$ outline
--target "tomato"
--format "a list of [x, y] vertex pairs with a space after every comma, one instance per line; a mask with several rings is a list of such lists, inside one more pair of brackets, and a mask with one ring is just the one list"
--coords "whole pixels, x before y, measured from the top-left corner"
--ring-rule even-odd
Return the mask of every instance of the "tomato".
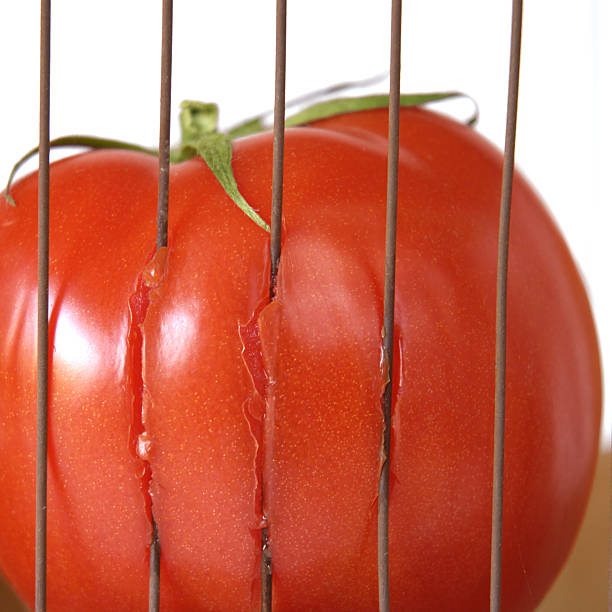
[[[163, 610], [257, 610], [261, 527], [268, 526], [273, 566], [274, 611], [377, 610], [376, 503], [381, 435], [381, 344], [386, 188], [387, 117], [383, 109], [336, 116], [286, 132], [283, 240], [276, 300], [268, 302], [269, 236], [233, 204], [200, 158], [174, 164], [171, 170], [169, 244], [155, 254], [157, 159], [142, 153], [111, 150], [91, 152], [55, 162], [51, 170], [51, 215], [48, 610], [146, 610], [151, 513], [158, 526], [161, 545], [161, 603]], [[390, 513], [391, 607], [395, 610], [488, 610], [493, 431], [495, 282], [501, 155], [472, 130], [430, 111], [402, 109], [400, 160]], [[507, 429], [503, 545], [503, 610], [529, 610], [537, 605], [568, 555], [586, 505], [597, 451], [601, 405], [600, 369], [596, 334], [585, 290], [563, 239], [534, 191], [519, 174], [515, 177], [509, 269]], [[35, 421], [36, 175], [30, 175], [11, 188], [17, 207], [0, 200], [0, 491], [0, 569], [29, 604], [33, 602]], [[233, 169], [238, 186], [248, 202], [269, 222], [273, 139], [267, 132], [234, 141]]]

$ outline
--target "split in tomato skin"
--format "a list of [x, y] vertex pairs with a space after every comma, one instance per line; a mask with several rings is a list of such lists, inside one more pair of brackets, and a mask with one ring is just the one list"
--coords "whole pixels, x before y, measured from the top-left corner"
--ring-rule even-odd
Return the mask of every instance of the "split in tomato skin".
[[[155, 197], [155, 164], [147, 158], [132, 158], [128, 167], [122, 158], [106, 153], [74, 158], [54, 164], [51, 179], [50, 346], [51, 374], [49, 388], [48, 596], [51, 609], [136, 609], [146, 601], [147, 551], [151, 528], [146, 516], [140, 478], [142, 467], [140, 460], [128, 452], [131, 365], [127, 356], [129, 317], [127, 303], [143, 258], [151, 249], [149, 236], [154, 227], [132, 203], [137, 197], [146, 202]], [[0, 384], [1, 417], [0, 436], [2, 498], [0, 541], [2, 570], [28, 603], [33, 605], [35, 424], [36, 398], [36, 207], [31, 205], [37, 198], [36, 176], [30, 176], [12, 188], [18, 204], [14, 209], [2, 201], [2, 247], [0, 264], [3, 292], [0, 308], [2, 378]]]
[[[259, 527], [266, 521], [272, 550], [274, 610], [376, 610], [376, 502], [381, 434], [381, 343], [387, 112], [369, 111], [322, 120], [312, 127], [286, 130], [283, 247], [275, 302], [267, 304], [268, 236], [232, 204], [201, 160], [195, 159], [171, 167], [169, 246], [148, 286], [148, 305], [140, 323], [142, 363], [130, 358], [130, 302], [143, 275], [150, 279], [155, 231], [157, 161], [142, 154], [108, 151], [74, 157], [52, 166], [51, 307], [52, 376], [50, 418], [49, 609], [144, 610], [147, 589], [148, 495], [159, 531], [162, 551], [162, 606], [168, 610], [257, 610]], [[479, 135], [447, 119], [419, 109], [403, 109], [401, 123], [390, 543], [392, 608], [487, 610], [493, 427], [495, 262], [501, 158]], [[503, 599], [504, 610], [534, 609], [567, 555], [585, 507], [597, 449], [601, 399], [597, 342], [585, 291], [561, 237], [530, 187], [516, 176], [512, 214], [508, 317], [508, 380]], [[0, 202], [0, 284], [8, 289], [0, 305], [0, 454], [2, 459], [0, 525], [0, 568], [26, 600], [32, 601], [34, 460], [35, 176], [13, 186], [16, 209]], [[269, 221], [272, 146], [270, 134], [235, 141], [233, 170], [246, 201]], [[130, 451], [136, 379], [142, 383], [142, 425], [147, 435], [142, 458]], [[150, 491], [143, 491], [144, 464], [151, 470]]]

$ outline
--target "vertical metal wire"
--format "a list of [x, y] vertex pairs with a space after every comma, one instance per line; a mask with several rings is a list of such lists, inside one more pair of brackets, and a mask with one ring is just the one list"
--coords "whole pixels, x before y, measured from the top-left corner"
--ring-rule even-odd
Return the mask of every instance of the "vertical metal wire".
[[[48, 342], [49, 256], [49, 126], [50, 104], [50, 0], [41, 0], [41, 36], [38, 237], [37, 411], [36, 520], [36, 571], [35, 600], [36, 612], [46, 611], [47, 520]], [[513, 8], [508, 106], [499, 231], [496, 321], [496, 359], [495, 434], [490, 606], [492, 611], [500, 611], [505, 407], [506, 337], [508, 248], [516, 126], [522, 16], [522, 0], [513, 0]], [[393, 345], [399, 132], [400, 53], [401, 49], [401, 0], [394, 0], [392, 5], [391, 78], [389, 105], [389, 154], [388, 169], [383, 347], [389, 368], [389, 380], [383, 396], [383, 466], [379, 485], [378, 552], [379, 611], [389, 611], [388, 536], [390, 433]], [[277, 32], [272, 215], [271, 220], [271, 299], [273, 298], [280, 257], [283, 179], [286, 39], [286, 0], [277, 0]], [[161, 95], [160, 104], [160, 127], [157, 247], [167, 246], [172, 40], [172, 0], [164, 0], [163, 7]], [[152, 534], [149, 611], [159, 611], [159, 580], [160, 552], [157, 527], [154, 521]], [[264, 528], [262, 559], [262, 612], [271, 611], [271, 560], [268, 549], [267, 532]]]
[[38, 192], [38, 277], [37, 300], [37, 413], [36, 508], [35, 545], [35, 612], [44, 612], [46, 608], [47, 562], [47, 457], [48, 435], [48, 348], [49, 341], [48, 320], [49, 286], [49, 174], [50, 64], [50, 23], [51, 11], [50, 0], [41, 0], [40, 76], [39, 157]]
[[285, 94], [286, 58], [286, 0], [277, 0], [276, 13], [276, 49], [274, 118], [273, 139], [274, 143], [273, 158], [273, 173], [271, 221], [271, 240], [270, 245], [271, 267], [271, 275], [270, 298], [273, 299], [280, 258], [281, 242], [282, 210], [284, 151]]
[[148, 606], [149, 612], [158, 612], [160, 605], [160, 547], [157, 526], [153, 518], [152, 536], [151, 540], [150, 555], [149, 592], [149, 602]]
[[160, 113], [159, 164], [157, 235], [157, 248], [167, 246], [168, 234], [169, 167], [170, 143], [171, 93], [172, 58], [173, 0], [164, 0], [162, 18], [162, 50], [161, 73]]
[[268, 529], [263, 527], [262, 532], [261, 573], [261, 612], [271, 612], [272, 606], [272, 559], [268, 539]]
[[383, 346], [384, 358], [388, 364], [389, 378], [382, 397], [383, 427], [382, 454], [383, 460], [379, 484], [378, 507], [378, 574], [379, 612], [388, 612], [390, 608], [389, 577], [389, 529], [389, 485], [393, 362], [396, 243], [398, 176], [399, 148], [399, 128], [401, 53], [401, 24], [402, 4], [401, 0], [393, 0], [392, 8], [390, 65], [389, 124], [387, 195], [385, 258], [384, 308], [383, 319]]
[[[171, 82], [172, 64], [173, 0], [164, 0], [162, 12], [162, 44], [161, 67], [160, 106], [159, 167], [158, 192], [157, 227], [156, 245], [158, 249], [168, 245], [168, 213], [169, 191], [170, 157]], [[161, 552], [157, 525], [152, 515], [152, 531], [149, 566], [149, 612], [158, 612], [160, 607], [160, 562]]]
[[[269, 296], [271, 301], [275, 298], [277, 280], [281, 251], [282, 215], [283, 185], [284, 155], [285, 99], [286, 61], [286, 23], [287, 5], [286, 0], [277, 0], [276, 7], [275, 87], [273, 139], [273, 164], [270, 239], [270, 253], [271, 267]], [[262, 540], [261, 565], [261, 612], [272, 612], [272, 554], [269, 543], [269, 535], [268, 528], [264, 527], [261, 534]], [[266, 503], [262, 496], [262, 504]]]
[[506, 361], [507, 293], [508, 256], [510, 219], [517, 115], [522, 19], [522, 0], [513, 0], [511, 42], [506, 133], [502, 181], [499, 223], [497, 277], [496, 318], [495, 406], [493, 495], [492, 504], [491, 572], [490, 593], [490, 611], [499, 612], [501, 605], [502, 531], [504, 461], [505, 429]]

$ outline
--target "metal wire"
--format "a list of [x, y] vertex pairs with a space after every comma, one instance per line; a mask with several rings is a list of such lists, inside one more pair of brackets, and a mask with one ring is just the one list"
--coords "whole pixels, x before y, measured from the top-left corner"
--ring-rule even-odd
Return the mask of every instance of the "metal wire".
[[[271, 301], [275, 298], [277, 280], [281, 251], [282, 215], [283, 185], [284, 155], [285, 95], [286, 67], [286, 0], [277, 0], [276, 9], [275, 87], [273, 137], [273, 164], [270, 239], [270, 258], [271, 264], [269, 297]], [[261, 552], [261, 612], [270, 612], [272, 608], [272, 552], [270, 548], [268, 527], [264, 527], [261, 532], [262, 547]], [[262, 495], [262, 504], [265, 508], [265, 500]]]
[[173, 8], [173, 0], [164, 0], [162, 12], [162, 50], [161, 73], [160, 112], [159, 164], [158, 203], [157, 230], [157, 248], [167, 247], [168, 235], [168, 215], [169, 181], [170, 133], [171, 105], [172, 46]]
[[152, 534], [149, 559], [150, 566], [149, 581], [149, 601], [148, 606], [149, 612], [158, 612], [160, 607], [160, 546], [157, 525], [154, 519], [152, 521]]
[[399, 127], [401, 52], [401, 22], [402, 4], [401, 0], [393, 0], [392, 7], [391, 30], [388, 157], [387, 194], [385, 253], [384, 310], [383, 317], [383, 354], [388, 367], [388, 377], [382, 398], [382, 410], [383, 414], [382, 465], [378, 495], [378, 588], [380, 612], [389, 612], [390, 606], [389, 577], [389, 487], [392, 398], [395, 284], [397, 209], [399, 146]]
[[[50, 0], [41, 0], [40, 79], [40, 115], [38, 197], [38, 308], [37, 351], [37, 415], [35, 611], [46, 611], [47, 557], [47, 453], [48, 431], [48, 377], [49, 227], [49, 128], [50, 106]], [[501, 605], [501, 582], [506, 354], [508, 248], [517, 114], [522, 16], [522, 0], [513, 0], [511, 45], [506, 136], [500, 206], [496, 317], [496, 357], [495, 412], [490, 611], [499, 612]], [[388, 612], [390, 607], [388, 544], [389, 500], [389, 477], [393, 356], [396, 240], [399, 139], [399, 109], [402, 1], [393, 0], [392, 7], [389, 112], [389, 141], [387, 197], [383, 349], [389, 372], [389, 379], [382, 398], [383, 420], [382, 467], [379, 485], [378, 520], [378, 568], [379, 612]], [[274, 299], [281, 247], [286, 57], [286, 0], [277, 0], [276, 27], [276, 61], [272, 208], [270, 253], [271, 257], [270, 299]], [[158, 209], [157, 226], [157, 248], [168, 245], [168, 215], [173, 1], [163, 0]], [[160, 550], [157, 527], [153, 519], [150, 559], [149, 612], [158, 612], [160, 597]], [[261, 611], [270, 612], [272, 605], [272, 565], [267, 529], [262, 529]]]
[[271, 267], [270, 299], [273, 299], [280, 258], [281, 244], [283, 182], [284, 154], [285, 91], [286, 69], [286, 0], [277, 0], [276, 13], [276, 38], [275, 93], [273, 139], [273, 173], [270, 247]]
[[[168, 245], [168, 214], [170, 159], [171, 84], [172, 68], [173, 0], [164, 0], [162, 11], [162, 43], [161, 66], [160, 109], [159, 164], [158, 193], [157, 228], [156, 245], [158, 249]], [[161, 551], [157, 525], [152, 514], [152, 532], [150, 548], [149, 571], [149, 612], [158, 612], [160, 607], [160, 563]]]
[[522, 0], [513, 0], [511, 43], [506, 132], [500, 206], [497, 274], [496, 319], [495, 403], [493, 497], [492, 502], [491, 571], [490, 594], [490, 612], [499, 612], [501, 605], [502, 530], [505, 432], [507, 300], [508, 249], [515, 147], [518, 98], [522, 17]]
[[50, 23], [51, 13], [50, 0], [41, 0], [40, 76], [39, 161], [38, 186], [38, 277], [37, 300], [37, 398], [36, 495], [35, 558], [35, 612], [42, 612], [46, 611], [47, 559], [47, 457], [48, 435], [48, 349], [49, 341], [48, 318], [49, 288], [49, 166], [50, 72]]

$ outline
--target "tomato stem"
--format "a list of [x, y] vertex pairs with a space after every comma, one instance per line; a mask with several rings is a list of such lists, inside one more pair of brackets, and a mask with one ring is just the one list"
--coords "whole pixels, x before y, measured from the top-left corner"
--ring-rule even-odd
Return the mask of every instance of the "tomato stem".
[[[232, 141], [237, 138], [273, 129], [264, 121], [266, 114], [252, 118], [230, 129], [225, 134], [217, 130], [218, 108], [216, 104], [188, 100], [181, 103], [180, 121], [181, 129], [181, 144], [170, 152], [170, 162], [178, 163], [200, 155], [233, 202], [256, 224], [269, 233], [270, 227], [242, 195], [235, 180], [232, 167]], [[286, 119], [286, 127], [303, 126], [315, 121], [341, 114], [388, 107], [390, 97], [386, 94], [332, 99], [314, 104]], [[135, 151], [157, 156], [158, 150], [118, 140], [82, 135], [72, 135], [54, 139], [49, 143], [52, 148], [72, 146], [84, 147], [88, 149], [119, 149]], [[475, 110], [465, 123], [471, 126], [475, 125], [479, 116], [478, 106], [472, 98], [460, 92], [451, 91], [438, 93], [406, 94], [400, 96], [400, 106], [407, 107], [463, 97], [473, 101]], [[16, 206], [16, 202], [10, 194], [10, 189], [15, 176], [23, 164], [38, 153], [39, 147], [34, 147], [18, 160], [11, 170], [5, 191], [5, 197], [10, 205]], [[347, 86], [341, 85], [325, 91], [336, 91]]]

